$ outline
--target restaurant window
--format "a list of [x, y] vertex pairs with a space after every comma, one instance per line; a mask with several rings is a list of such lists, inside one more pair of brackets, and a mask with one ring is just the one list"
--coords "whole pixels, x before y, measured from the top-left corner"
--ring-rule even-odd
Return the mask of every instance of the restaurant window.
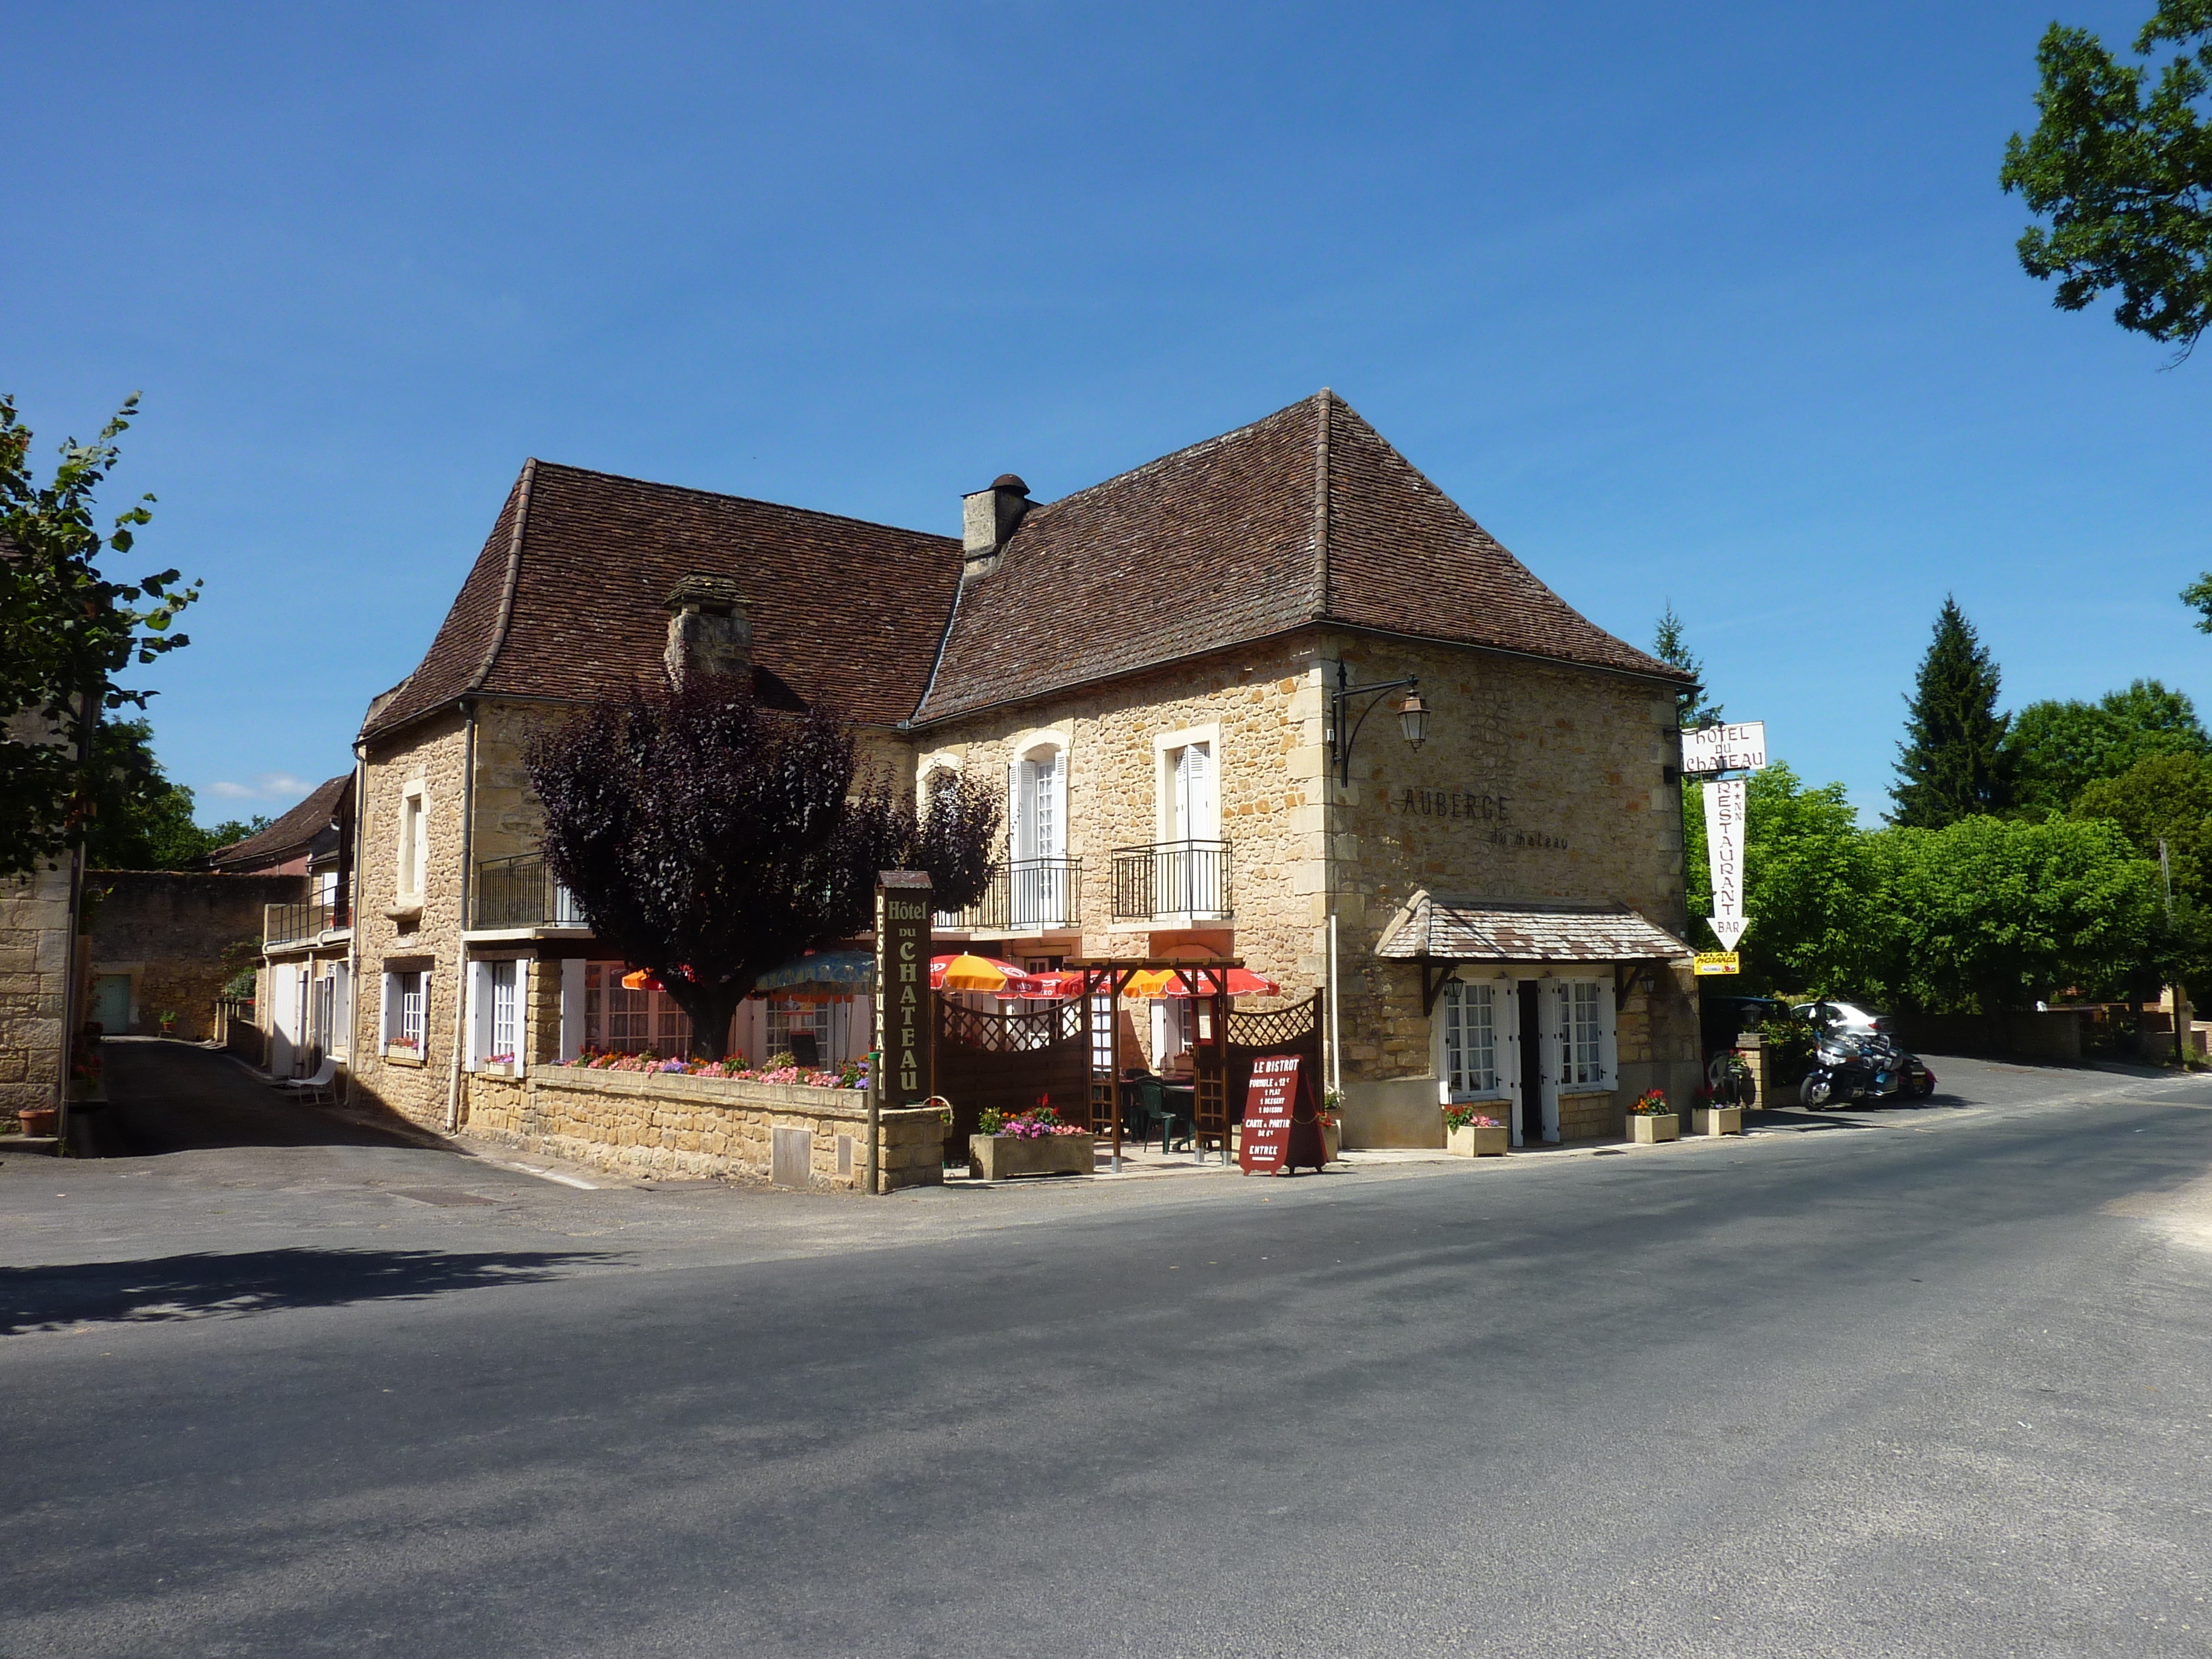
[[1594, 981], [1564, 981], [1555, 982], [1558, 1012], [1557, 1035], [1559, 1044], [1561, 1087], [1610, 1087], [1613, 1000], [1604, 985]]
[[1445, 1073], [1451, 1093], [1456, 1097], [1490, 1093], [1498, 1089], [1497, 988], [1492, 982], [1469, 982], [1454, 980], [1444, 985], [1441, 1007], [1443, 1031]]
[[[767, 1000], [765, 1049], [769, 1055], [790, 1052], [801, 1063], [823, 1064], [830, 1058], [830, 1006], [828, 1001], [771, 995]], [[810, 1045], [813, 1054], [811, 1060], [806, 1051]]]

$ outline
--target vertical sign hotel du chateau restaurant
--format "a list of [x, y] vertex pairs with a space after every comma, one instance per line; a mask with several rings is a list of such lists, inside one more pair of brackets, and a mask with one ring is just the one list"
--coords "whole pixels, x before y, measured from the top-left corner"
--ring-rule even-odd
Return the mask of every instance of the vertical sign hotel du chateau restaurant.
[[881, 1097], [885, 1106], [902, 1106], [927, 1100], [933, 1093], [929, 968], [933, 886], [927, 872], [880, 872], [877, 891], [877, 1045], [881, 1054]]

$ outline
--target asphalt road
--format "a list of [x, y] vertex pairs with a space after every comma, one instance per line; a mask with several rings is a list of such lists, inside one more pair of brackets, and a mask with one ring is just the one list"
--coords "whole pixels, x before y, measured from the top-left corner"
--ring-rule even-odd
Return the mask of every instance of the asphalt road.
[[[2212, 1650], [2212, 1085], [1938, 1061], [1948, 1092], [1929, 1108], [1808, 1120], [1745, 1140], [1249, 1182], [1228, 1176], [845, 1200], [691, 1184], [612, 1183], [586, 1192], [457, 1152], [384, 1145], [235, 1146], [89, 1164], [1, 1155], [0, 1341], [0, 1655], [2166, 1655]], [[133, 1086], [221, 1093], [203, 1057], [149, 1060]]]

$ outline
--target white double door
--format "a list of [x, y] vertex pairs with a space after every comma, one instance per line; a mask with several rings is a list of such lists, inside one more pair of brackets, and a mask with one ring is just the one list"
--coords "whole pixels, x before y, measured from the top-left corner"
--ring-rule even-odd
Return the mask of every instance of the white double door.
[[1559, 1142], [1563, 1019], [1556, 981], [1527, 978], [1505, 982], [1508, 995], [1499, 1071], [1511, 1100], [1511, 1144], [1516, 1146]]

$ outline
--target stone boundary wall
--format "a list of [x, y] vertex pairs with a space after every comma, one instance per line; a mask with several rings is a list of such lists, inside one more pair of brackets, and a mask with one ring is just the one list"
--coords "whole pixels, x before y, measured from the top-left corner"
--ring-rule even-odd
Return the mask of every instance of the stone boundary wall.
[[[766, 1180], [771, 1176], [774, 1128], [812, 1131], [811, 1187], [860, 1192], [866, 1178], [866, 1097], [864, 1092], [668, 1073], [616, 1073], [543, 1066], [519, 1080], [471, 1073], [466, 1086], [465, 1131], [510, 1146], [626, 1175], [737, 1176]], [[886, 1109], [880, 1115], [880, 1164], [885, 1189], [943, 1183], [943, 1122], [935, 1108]], [[840, 1173], [839, 1137], [851, 1138], [851, 1173]]]

